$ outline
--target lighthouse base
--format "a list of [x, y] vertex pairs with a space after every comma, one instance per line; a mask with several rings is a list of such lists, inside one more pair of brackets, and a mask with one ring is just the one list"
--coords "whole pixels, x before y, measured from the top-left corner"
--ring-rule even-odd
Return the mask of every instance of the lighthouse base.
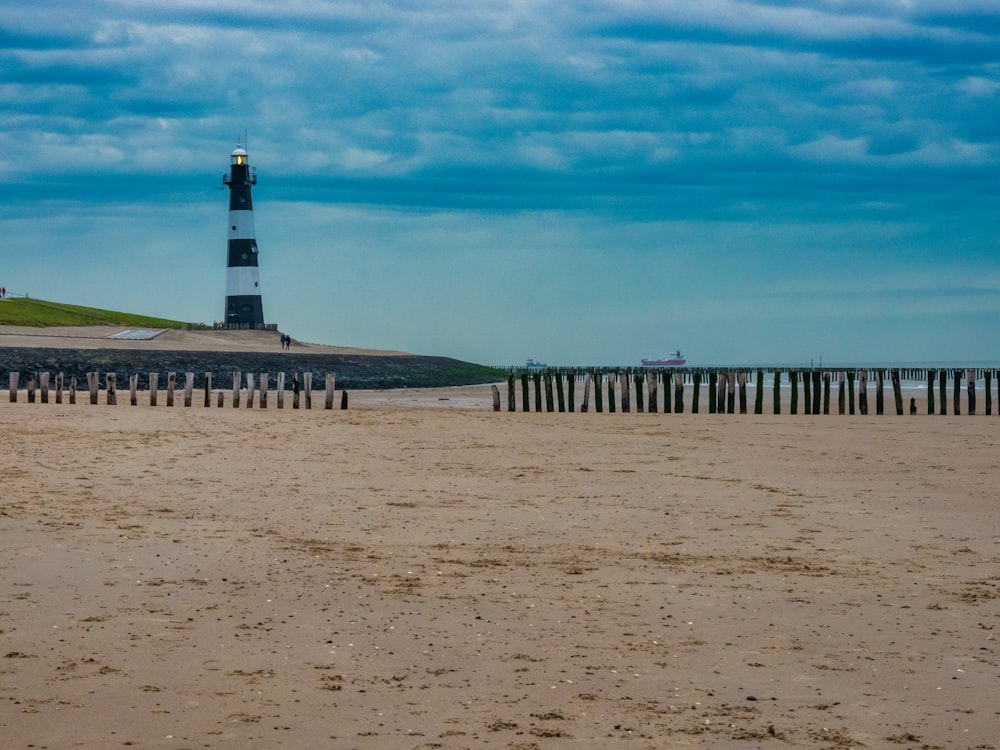
[[262, 306], [262, 301], [260, 295], [241, 295], [237, 296], [226, 296], [226, 314], [224, 320], [225, 326], [231, 329], [235, 328], [244, 329], [261, 329], [265, 328]]

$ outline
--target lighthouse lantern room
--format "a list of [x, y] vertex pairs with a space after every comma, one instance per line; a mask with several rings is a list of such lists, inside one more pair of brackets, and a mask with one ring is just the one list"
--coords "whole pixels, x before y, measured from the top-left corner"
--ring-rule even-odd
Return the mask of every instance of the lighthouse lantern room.
[[247, 151], [239, 143], [231, 155], [231, 166], [229, 175], [223, 175], [223, 184], [229, 187], [230, 194], [225, 315], [225, 325], [229, 328], [259, 329], [264, 327], [258, 265], [258, 249], [255, 237], [252, 208], [251, 189], [256, 183], [256, 172], [249, 167]]

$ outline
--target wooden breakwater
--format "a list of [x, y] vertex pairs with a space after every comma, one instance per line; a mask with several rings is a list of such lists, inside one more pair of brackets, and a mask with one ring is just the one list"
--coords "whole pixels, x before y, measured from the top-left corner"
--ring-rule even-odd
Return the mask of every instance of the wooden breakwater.
[[[976, 414], [979, 407], [977, 384], [982, 381], [983, 412], [989, 416], [993, 411], [993, 382], [1000, 401], [1000, 370], [973, 368], [904, 368], [881, 366], [841, 369], [778, 367], [709, 368], [667, 367], [649, 368], [541, 367], [507, 367], [507, 411], [609, 412], [698, 413], [703, 405], [703, 391], [707, 391], [707, 409], [709, 414], [781, 414], [868, 415], [874, 402], [874, 415], [886, 414], [887, 393], [895, 415], [916, 414], [919, 410], [915, 397], [904, 399], [903, 382], [926, 384], [926, 414]], [[493, 410], [502, 409], [499, 389], [494, 388]]]
[[[26, 403], [33, 403], [77, 403], [78, 385], [91, 405], [100, 404], [102, 391], [105, 405], [118, 405], [119, 385], [116, 371], [102, 373], [95, 371], [86, 373], [86, 389], [74, 374], [67, 378], [63, 372], [53, 373], [45, 371], [29, 374], [25, 383]], [[268, 395], [271, 390], [271, 377], [269, 372], [258, 373], [235, 371], [232, 375], [232, 389], [213, 389], [213, 372], [206, 372], [200, 383], [201, 403], [206, 409], [213, 406], [224, 407], [227, 402], [226, 394], [231, 393], [227, 403], [235, 408], [253, 408], [256, 400], [259, 409], [268, 409]], [[307, 371], [302, 373], [278, 373], [274, 382], [275, 408], [282, 409], [286, 404], [286, 393], [291, 393], [291, 409], [312, 409], [315, 393], [323, 393], [323, 407], [328, 410], [334, 409], [336, 377], [335, 373], [325, 373], [322, 390], [314, 389], [313, 372]], [[173, 407], [178, 393], [182, 395], [184, 407], [191, 407], [195, 402], [195, 372], [183, 373], [183, 384], [175, 372], [167, 372], [161, 392], [159, 372], [149, 372], [147, 378], [148, 388], [142, 401], [150, 406], [158, 406], [162, 392], [166, 407]], [[9, 373], [9, 401], [17, 404], [20, 392], [21, 372], [13, 371]], [[128, 378], [129, 405], [136, 406], [140, 403], [139, 375], [135, 373]], [[343, 410], [348, 408], [348, 392], [343, 389], [338, 407]]]

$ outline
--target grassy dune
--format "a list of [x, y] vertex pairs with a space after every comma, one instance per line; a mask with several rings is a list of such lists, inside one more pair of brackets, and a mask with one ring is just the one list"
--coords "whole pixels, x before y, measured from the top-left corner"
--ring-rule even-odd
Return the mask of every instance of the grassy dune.
[[26, 298], [13, 298], [0, 301], [0, 324], [38, 327], [61, 326], [114, 325], [138, 327], [185, 329], [192, 328], [191, 324], [179, 321], [101, 309]]

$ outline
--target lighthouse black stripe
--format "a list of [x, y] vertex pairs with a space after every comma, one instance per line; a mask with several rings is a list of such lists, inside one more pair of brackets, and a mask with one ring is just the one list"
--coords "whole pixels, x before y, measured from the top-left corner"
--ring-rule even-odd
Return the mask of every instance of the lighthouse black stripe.
[[227, 267], [250, 266], [258, 266], [256, 239], [234, 239], [229, 241], [228, 248], [228, 258]]
[[230, 183], [230, 210], [252, 210], [251, 191], [251, 184], [248, 182], [234, 182]]

